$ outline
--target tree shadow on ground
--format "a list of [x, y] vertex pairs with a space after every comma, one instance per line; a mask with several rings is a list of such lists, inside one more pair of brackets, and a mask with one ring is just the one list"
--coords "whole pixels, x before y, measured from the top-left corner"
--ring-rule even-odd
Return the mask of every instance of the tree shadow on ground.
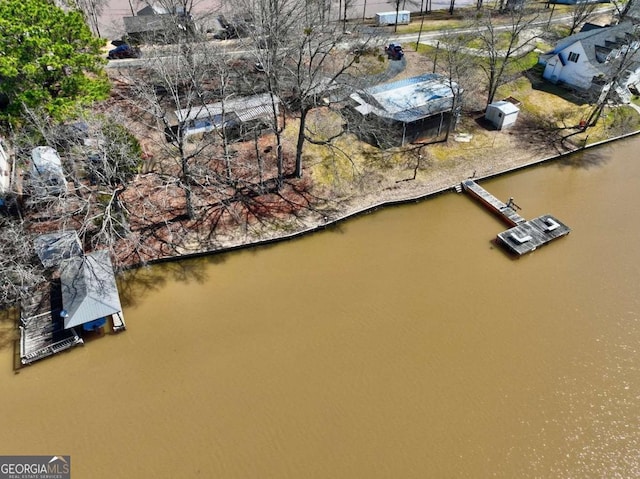
[[[311, 182], [294, 178], [288, 174], [280, 188], [274, 178], [260, 185], [240, 183], [223, 199], [212, 199], [209, 204], [201, 205], [196, 220], [180, 217], [169, 223], [160, 222], [147, 225], [144, 231], [156, 231], [155, 225], [163, 231], [171, 230], [170, 239], [154, 235], [150, 244], [163, 246], [166, 250], [166, 259], [148, 266], [129, 270], [123, 273], [119, 279], [120, 300], [124, 306], [133, 307], [147, 294], [165, 287], [169, 281], [205, 283], [208, 279], [208, 267], [212, 264], [220, 264], [226, 260], [228, 250], [241, 248], [248, 241], [247, 228], [257, 227], [280, 232], [274, 239], [284, 236], [294, 236], [303, 229], [305, 216], [310, 213], [319, 218], [326, 217], [328, 222], [333, 221], [337, 210], [331, 208], [326, 200], [312, 193]], [[191, 232], [201, 240], [204, 252], [185, 255]], [[253, 242], [260, 242], [258, 238], [253, 238]]]

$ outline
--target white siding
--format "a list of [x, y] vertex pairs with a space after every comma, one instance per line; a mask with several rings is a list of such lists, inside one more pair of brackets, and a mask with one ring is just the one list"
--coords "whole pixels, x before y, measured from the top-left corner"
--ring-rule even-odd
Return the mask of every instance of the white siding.
[[[587, 56], [580, 41], [577, 41], [564, 49], [548, 60], [543, 75], [544, 78], [554, 83], [561, 82], [582, 89], [589, 89], [593, 77], [600, 72], [588, 61]], [[569, 59], [572, 54], [578, 55], [577, 61], [570, 61]], [[562, 55], [562, 60], [558, 57]]]

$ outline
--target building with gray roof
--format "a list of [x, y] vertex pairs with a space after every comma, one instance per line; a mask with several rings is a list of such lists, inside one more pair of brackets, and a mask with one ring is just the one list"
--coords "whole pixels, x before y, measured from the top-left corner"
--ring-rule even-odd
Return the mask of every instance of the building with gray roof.
[[171, 133], [167, 132], [167, 140], [171, 141], [173, 136], [180, 132], [184, 137], [209, 132], [223, 128], [227, 128], [231, 137], [235, 131], [237, 136], [242, 137], [247, 131], [262, 123], [268, 125], [273, 122], [274, 110], [278, 116], [280, 99], [276, 96], [266, 93], [232, 99], [223, 102], [201, 105], [175, 111], [175, 124]]
[[355, 115], [350, 115], [353, 123], [357, 124], [361, 123], [369, 125], [367, 134], [375, 136], [374, 141], [379, 146], [401, 146], [414, 141], [425, 135], [439, 135], [445, 122], [445, 117], [450, 115], [454, 106], [455, 95], [460, 93], [457, 85], [441, 75], [435, 74], [427, 74], [389, 83], [377, 85], [351, 94], [352, 103], [349, 108]]
[[591, 92], [597, 98], [605, 87], [610, 88], [608, 78], [613, 76], [617, 69], [623, 68], [622, 74], [618, 76], [618, 84], [614, 86], [620, 101], [627, 103], [630, 99], [629, 86], [634, 86], [639, 82], [640, 64], [638, 56], [638, 48], [640, 44], [637, 39], [637, 28], [632, 22], [624, 22], [619, 24], [598, 29], [587, 29], [559, 41], [553, 50], [540, 56], [539, 62], [545, 66], [543, 77], [553, 83], [563, 84], [584, 92]]
[[76, 231], [63, 231], [44, 234], [40, 235], [34, 239], [34, 247], [37, 254], [43, 265], [47, 268], [53, 268], [58, 267], [63, 260], [73, 257], [83, 255], [83, 249]]
[[170, 43], [175, 41], [179, 36], [187, 33], [192, 34], [195, 30], [192, 18], [189, 14], [185, 13], [184, 8], [177, 8], [172, 11], [160, 5], [148, 5], [137, 12], [137, 15], [123, 17], [124, 26], [127, 36], [135, 42], [153, 42]]
[[114, 315], [120, 314], [122, 309], [109, 252], [105, 250], [100, 250], [83, 256], [70, 258], [60, 264], [60, 274], [63, 310], [60, 315], [64, 318], [64, 328], [67, 329], [82, 325]]

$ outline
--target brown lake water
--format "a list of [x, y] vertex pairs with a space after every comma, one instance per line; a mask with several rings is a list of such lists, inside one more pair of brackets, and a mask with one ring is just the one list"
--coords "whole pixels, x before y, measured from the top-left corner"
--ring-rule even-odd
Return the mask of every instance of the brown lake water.
[[502, 200], [514, 196], [527, 219], [549, 212], [573, 228], [571, 235], [516, 261], [490, 242], [505, 226], [464, 195], [446, 194], [415, 205], [385, 209], [292, 242], [149, 268], [122, 286], [128, 331], [105, 337], [13, 373], [11, 350], [0, 350], [0, 454], [71, 454], [73, 478], [491, 478], [640, 478], [640, 207], [640, 139], [632, 139], [588, 153], [574, 165], [554, 163], [481, 183]]

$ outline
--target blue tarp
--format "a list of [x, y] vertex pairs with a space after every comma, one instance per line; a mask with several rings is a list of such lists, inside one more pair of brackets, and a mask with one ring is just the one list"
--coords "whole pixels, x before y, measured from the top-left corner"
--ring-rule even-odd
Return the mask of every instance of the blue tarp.
[[106, 324], [106, 318], [104, 317], [83, 324], [83, 330], [88, 331], [94, 331], [101, 328], [102, 327]]

